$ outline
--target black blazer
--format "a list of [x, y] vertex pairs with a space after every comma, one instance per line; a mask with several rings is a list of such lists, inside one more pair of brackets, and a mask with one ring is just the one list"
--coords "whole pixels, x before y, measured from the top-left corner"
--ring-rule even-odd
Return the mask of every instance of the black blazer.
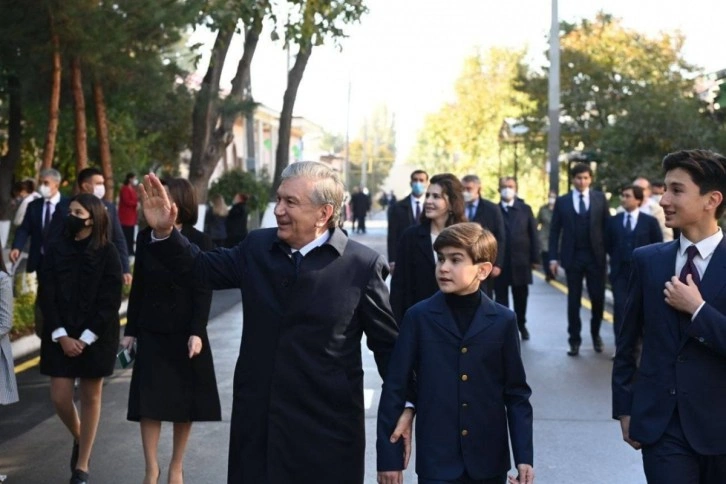
[[[663, 290], [666, 282], [674, 276], [676, 255], [679, 245], [679, 240], [639, 248], [634, 251], [626, 305], [612, 373], [613, 417], [631, 415], [630, 438], [647, 445], [655, 443], [664, 433], [677, 407], [684, 435], [696, 452], [705, 455], [726, 455], [726, 420], [721, 419], [726, 403], [726, 238], [717, 247], [702, 278], [701, 293], [705, 303], [694, 320], [684, 325], [683, 315], [664, 302]], [[638, 350], [642, 340], [642, 353]]]
[[420, 224], [410, 227], [403, 232], [398, 247], [396, 267], [391, 280], [391, 306], [397, 321], [402, 321], [405, 311], [418, 302], [433, 295], [438, 289], [435, 273], [435, 261], [430, 231], [430, 221], [426, 220]]
[[637, 223], [633, 230], [633, 234], [634, 238], [630, 253], [626, 253], [628, 249], [625, 244], [626, 231], [624, 225], [625, 212], [621, 212], [608, 220], [607, 229], [605, 233], [605, 240], [606, 250], [609, 256], [610, 270], [609, 276], [611, 281], [622, 275], [626, 277], [629, 275], [626, 272], [630, 270], [630, 261], [632, 257], [632, 250], [639, 247], [655, 243], [659, 243], [663, 241], [663, 235], [657, 219], [650, 215], [639, 212]]
[[[442, 293], [438, 292], [431, 297], [413, 306], [404, 318], [383, 386], [379, 407], [377, 441], [379, 472], [403, 469], [401, 442], [391, 445], [389, 438], [404, 407], [412, 374], [416, 375], [417, 396], [416, 449], [416, 470], [419, 476], [438, 481], [453, 482], [466, 471], [475, 481], [506, 473], [510, 467], [509, 438], [512, 444], [515, 464], [533, 464], [533, 414], [529, 399], [531, 391], [527, 383], [520, 352], [519, 335], [514, 313], [482, 294], [480, 304], [466, 333], [461, 333]], [[469, 433], [465, 438], [461, 436], [462, 427]], [[467, 381], [462, 381], [461, 374], [467, 374]], [[462, 403], [469, 405], [462, 410]]]
[[[390, 206], [387, 213], [388, 221], [387, 246], [388, 254], [388, 260], [395, 263], [398, 249], [398, 243], [404, 231], [409, 227], [416, 224], [411, 206], [411, 195], [410, 195], [395, 203]], [[423, 202], [420, 210], [423, 212]]]
[[43, 198], [39, 198], [29, 203], [22, 223], [16, 230], [12, 248], [22, 250], [25, 246], [30, 237], [30, 245], [27, 266], [27, 272], [31, 273], [41, 268], [42, 253], [46, 253], [63, 235], [64, 229], [64, 219], [68, 212], [70, 200], [62, 195], [51, 218], [51, 224], [44, 238], [43, 233], [43, 211], [46, 200]]
[[539, 263], [540, 257], [536, 222], [531, 207], [519, 199], [515, 199], [513, 206], [505, 213], [501, 204], [498, 205], [506, 226], [506, 245], [498, 247], [498, 251], [502, 252], [505, 257], [502, 274], [495, 280], [505, 282], [510, 285], [519, 286], [532, 284], [532, 265]]
[[253, 230], [238, 246], [201, 252], [176, 230], [169, 239], [148, 245], [149, 252], [188, 283], [214, 289], [241, 288], [244, 322], [240, 354], [235, 368], [228, 483], [266, 482], [298, 482], [363, 483], [365, 440], [365, 410], [363, 396], [363, 370], [361, 360], [361, 336], [365, 333], [368, 346], [374, 354], [379, 372], [383, 377], [397, 334], [397, 327], [389, 306], [389, 294], [383, 279], [389, 274], [385, 259], [373, 250], [348, 238], [341, 229], [333, 229], [327, 242], [312, 251], [302, 260], [298, 276], [288, 248], [277, 238], [277, 228]]
[[[129, 298], [127, 314], [128, 321], [124, 335], [137, 337], [140, 328], [157, 333], [183, 333], [201, 337], [206, 334], [206, 327], [212, 300], [212, 290], [204, 288], [192, 288], [176, 280], [176, 276], [148, 251], [151, 229], [147, 227], [137, 235], [137, 248], [133, 281]], [[190, 226], [183, 226], [181, 233], [192, 243], [197, 245], [202, 251], [212, 250], [214, 245], [210, 237]]]
[[[574, 259], [575, 249], [575, 236], [576, 212], [574, 206], [572, 191], [568, 191], [567, 193], [558, 197], [553, 210], [549, 242], [550, 260], [557, 260], [564, 269], [568, 268]], [[590, 234], [591, 248], [597, 264], [604, 270], [606, 261], [606, 254], [604, 236], [606, 229], [607, 221], [610, 217], [607, 201], [604, 194], [600, 191], [590, 190]]]
[[501, 211], [495, 203], [480, 197], [475, 215], [472, 221], [480, 224], [484, 228], [490, 231], [494, 236], [497, 242], [498, 249], [497, 253], [497, 257], [495, 265], [501, 268], [504, 268], [504, 252], [502, 249], [507, 242], [505, 226]]
[[110, 231], [109, 238], [117, 250], [119, 257], [123, 273], [126, 274], [131, 272], [128, 253], [128, 246], [120, 222], [115, 204], [105, 200], [101, 200], [106, 208], [109, 219], [109, 229]]

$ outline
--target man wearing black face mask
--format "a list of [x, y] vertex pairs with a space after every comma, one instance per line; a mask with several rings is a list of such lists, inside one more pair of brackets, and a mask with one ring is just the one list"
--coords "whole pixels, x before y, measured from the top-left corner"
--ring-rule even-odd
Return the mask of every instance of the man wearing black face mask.
[[420, 214], [422, 213], [424, 200], [429, 178], [427, 172], [420, 170], [416, 170], [411, 173], [410, 178], [411, 194], [400, 201], [391, 205], [388, 211], [388, 232], [387, 237], [388, 257], [391, 273], [394, 271], [397, 248], [400, 237], [405, 229], [419, 222]]

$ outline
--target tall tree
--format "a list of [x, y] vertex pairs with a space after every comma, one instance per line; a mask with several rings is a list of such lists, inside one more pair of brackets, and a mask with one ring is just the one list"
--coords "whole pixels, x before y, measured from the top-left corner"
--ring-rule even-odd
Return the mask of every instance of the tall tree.
[[283, 99], [283, 106], [281, 111], [274, 174], [270, 197], [274, 199], [281, 180], [282, 172], [289, 164], [291, 130], [293, 110], [300, 84], [314, 47], [323, 44], [328, 38], [336, 42], [345, 36], [344, 27], [348, 24], [356, 22], [368, 11], [362, 0], [287, 0], [290, 11], [290, 19], [285, 26], [285, 47], [297, 46], [295, 61], [288, 74], [286, 90]]
[[[271, 13], [271, 3], [266, 0], [238, 0], [230, 3], [227, 10], [217, 14], [216, 23], [218, 30], [209, 65], [195, 102], [193, 118], [192, 153], [190, 164], [190, 181], [195, 187], [201, 200], [206, 199], [209, 179], [226, 148], [233, 141], [233, 127], [237, 118], [253, 107], [246, 94], [246, 88], [250, 74], [251, 63], [262, 31], [264, 21]], [[221, 72], [237, 26], [238, 19], [242, 21], [245, 27], [243, 54], [238, 64], [230, 93], [224, 100], [220, 99], [220, 86]]]
[[80, 57], [74, 56], [71, 62], [71, 87], [73, 98], [75, 137], [76, 161], [76, 172], [79, 172], [88, 166], [87, 128], [86, 119], [85, 95], [83, 89], [81, 63]]
[[21, 154], [22, 132], [22, 120], [21, 89], [20, 82], [17, 76], [13, 75], [7, 77], [7, 81], [5, 89], [9, 103], [8, 110], [7, 151], [0, 159], [0, 220], [8, 220], [10, 216], [10, 203], [13, 174], [15, 167], [20, 160]]

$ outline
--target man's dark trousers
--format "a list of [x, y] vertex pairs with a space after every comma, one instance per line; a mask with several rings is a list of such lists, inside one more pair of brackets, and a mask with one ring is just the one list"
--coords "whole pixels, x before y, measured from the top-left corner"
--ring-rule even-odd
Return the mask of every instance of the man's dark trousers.
[[579, 248], [575, 250], [573, 262], [566, 270], [566, 274], [568, 290], [568, 331], [570, 344], [582, 344], [581, 333], [582, 324], [580, 313], [583, 284], [583, 277], [586, 281], [588, 293], [591, 304], [591, 321], [590, 330], [592, 336], [598, 336], [603, 316], [604, 306], [605, 274], [604, 268], [598, 266], [592, 251]]
[[630, 272], [628, 263], [615, 278], [611, 278], [611, 287], [613, 296], [614, 330], [616, 345], [617, 347], [617, 341], [618, 335], [622, 326], [622, 321], [625, 304], [627, 297], [627, 291], [628, 279]]

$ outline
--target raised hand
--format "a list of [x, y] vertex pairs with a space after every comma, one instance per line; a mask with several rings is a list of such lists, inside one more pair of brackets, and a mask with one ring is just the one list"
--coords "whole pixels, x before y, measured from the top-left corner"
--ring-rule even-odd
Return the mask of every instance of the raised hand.
[[164, 238], [169, 236], [172, 232], [178, 211], [176, 204], [171, 201], [164, 187], [156, 175], [151, 173], [144, 176], [143, 182], [139, 187], [139, 192], [145, 219], [147, 223], [154, 231], [154, 236], [158, 238]]

